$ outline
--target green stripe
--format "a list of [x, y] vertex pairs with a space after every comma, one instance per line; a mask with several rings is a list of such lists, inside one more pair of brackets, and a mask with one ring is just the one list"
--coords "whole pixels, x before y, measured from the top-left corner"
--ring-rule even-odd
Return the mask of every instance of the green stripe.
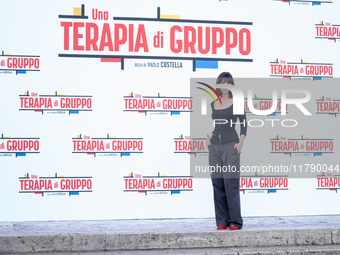
[[216, 105], [216, 103], [215, 98], [213, 96], [208, 90], [198, 87], [197, 88], [202, 90], [209, 94], [213, 100]]

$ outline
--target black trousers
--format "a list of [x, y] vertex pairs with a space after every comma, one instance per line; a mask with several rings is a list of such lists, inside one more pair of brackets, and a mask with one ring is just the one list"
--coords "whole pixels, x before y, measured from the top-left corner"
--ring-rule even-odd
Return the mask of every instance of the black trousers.
[[209, 147], [209, 164], [211, 172], [211, 176], [213, 187], [216, 225], [224, 225], [228, 226], [231, 224], [241, 228], [243, 224], [243, 220], [241, 215], [239, 186], [240, 178], [240, 155], [234, 147], [237, 142], [227, 142], [229, 143], [217, 144], [211, 144]]

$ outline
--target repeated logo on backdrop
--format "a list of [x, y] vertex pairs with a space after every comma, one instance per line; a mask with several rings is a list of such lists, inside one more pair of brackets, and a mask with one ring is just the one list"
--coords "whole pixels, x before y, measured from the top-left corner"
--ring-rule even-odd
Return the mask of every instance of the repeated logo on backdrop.
[[333, 78], [333, 74], [334, 72], [332, 63], [317, 63], [309, 62], [301, 60], [300, 62], [291, 62], [284, 60], [275, 59], [274, 62], [270, 62], [270, 76], [273, 77], [294, 78], [295, 77], [309, 77], [314, 79], [312, 80], [320, 80], [323, 78]]
[[139, 174], [130, 173], [128, 176], [124, 176], [124, 192], [134, 192], [141, 193], [146, 195], [151, 194], [169, 194], [171, 195], [176, 194], [180, 194], [187, 191], [193, 191], [193, 181], [192, 176], [173, 176], [161, 175], [159, 172], [157, 176], [143, 176]]
[[301, 138], [290, 138], [282, 136], [277, 135], [274, 139], [270, 139], [271, 146], [270, 153], [275, 154], [280, 154], [294, 156], [322, 156], [326, 154], [334, 154], [334, 139], [328, 139], [312, 138], [304, 137], [302, 134]]
[[143, 153], [144, 142], [142, 138], [121, 138], [110, 136], [108, 133], [107, 136], [103, 138], [95, 138], [88, 135], [83, 135], [79, 134], [76, 138], [72, 138], [72, 149], [73, 147], [72, 153], [79, 154], [85, 154], [95, 156], [93, 157], [100, 156], [130, 156], [137, 153]]
[[208, 148], [206, 146], [206, 141], [207, 137], [203, 138], [193, 138], [189, 136], [183, 136], [183, 134], [181, 134], [178, 138], [174, 138], [174, 153], [183, 153], [196, 156], [201, 155], [205, 156], [208, 152]]
[[55, 176], [49, 177], [45, 177], [27, 173], [23, 177], [19, 177], [20, 187], [19, 193], [23, 194], [24, 193], [36, 194], [44, 196], [45, 195], [49, 196], [54, 195], [68, 195], [70, 196], [88, 192], [92, 192], [92, 177], [67, 177], [59, 175], [55, 172]]
[[275, 1], [279, 1], [284, 3], [288, 3], [290, 5], [305, 5], [318, 6], [322, 4], [329, 3], [333, 3], [332, 0], [273, 0]]
[[26, 138], [28, 137], [23, 138], [7, 136], [5, 136], [2, 134], [0, 138], [0, 157], [3, 156], [16, 156], [14, 157], [22, 156], [26, 156], [32, 154], [39, 154], [40, 152], [40, 138]]
[[92, 96], [69, 95], [59, 94], [56, 92], [52, 95], [40, 95], [36, 92], [32, 92], [26, 91], [23, 95], [19, 95], [20, 103], [19, 111], [31, 111], [38, 112], [42, 114], [45, 112], [48, 114], [64, 114], [68, 112], [70, 114], [78, 114], [83, 111], [92, 111]]
[[317, 109], [316, 114], [320, 114], [322, 115], [324, 114], [332, 116], [337, 117], [338, 114], [340, 114], [340, 99], [335, 99], [331, 97], [329, 97], [321, 96], [320, 99], [316, 99], [316, 103]]
[[3, 50], [0, 56], [0, 74], [10, 74], [15, 73], [16, 75], [19, 74], [25, 74], [28, 72], [36, 71], [40, 71], [40, 56], [34, 55], [19, 55], [7, 53], [6, 54]]
[[[270, 110], [273, 105], [273, 99], [268, 98], [258, 97], [256, 94], [252, 99], [253, 107], [258, 110]], [[281, 107], [282, 109], [281, 99], [277, 99], [277, 104], [274, 112], [268, 115], [269, 116], [275, 116], [281, 114]], [[255, 115], [250, 111], [247, 98], [245, 98], [245, 112], [250, 116]], [[288, 105], [286, 105], [286, 113], [288, 113]]]
[[255, 173], [255, 177], [254, 175], [242, 175], [240, 179], [240, 192], [243, 192], [243, 194], [252, 193], [265, 193], [269, 194], [276, 193], [281, 190], [288, 190], [289, 188], [289, 181], [288, 176], [282, 175], [280, 177], [274, 176], [273, 177]]
[[316, 30], [316, 34], [315, 38], [318, 39], [325, 39], [336, 42], [336, 40], [339, 40], [340, 42], [340, 25], [332, 24], [329, 22], [324, 22], [322, 21], [318, 23], [320, 24], [315, 24]]
[[[324, 190], [333, 191], [337, 192], [340, 188], [340, 172], [339, 165], [332, 165], [330, 170], [330, 166], [326, 165], [322, 166], [323, 165], [319, 165], [317, 171], [320, 173], [316, 176], [316, 180], [317, 184], [316, 190]], [[326, 174], [324, 171], [329, 171], [332, 173], [327, 172]], [[325, 168], [324, 166], [326, 166], [326, 170]]]
[[191, 112], [192, 106], [192, 97], [175, 97], [160, 95], [160, 93], [156, 96], [143, 96], [140, 94], [134, 94], [132, 91], [128, 96], [124, 96], [124, 111], [131, 112], [136, 112], [141, 113], [147, 115], [169, 115], [167, 114], [174, 115], [179, 115], [186, 112]]

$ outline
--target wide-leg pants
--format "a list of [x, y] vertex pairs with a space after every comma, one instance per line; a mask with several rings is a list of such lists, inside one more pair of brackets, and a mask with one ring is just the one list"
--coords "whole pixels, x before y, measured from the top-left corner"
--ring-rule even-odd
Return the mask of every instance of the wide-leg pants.
[[236, 142], [212, 144], [209, 147], [209, 164], [211, 172], [211, 177], [213, 186], [215, 213], [216, 225], [224, 225], [228, 226], [231, 224], [241, 228], [243, 224], [243, 220], [241, 215], [239, 186], [240, 178], [240, 155], [234, 147]]

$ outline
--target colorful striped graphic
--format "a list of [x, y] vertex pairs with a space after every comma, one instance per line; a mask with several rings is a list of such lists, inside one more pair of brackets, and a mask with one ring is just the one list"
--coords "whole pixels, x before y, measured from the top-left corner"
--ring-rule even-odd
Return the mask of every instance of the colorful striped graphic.
[[[220, 103], [222, 106], [222, 102], [220, 97], [216, 90], [211, 86], [207, 84], [200, 82], [196, 82], [207, 87], [217, 95], [215, 96], [217, 96]], [[197, 88], [202, 90], [209, 94], [213, 100], [216, 105], [216, 101], [213, 96], [208, 90], [198, 87]]]

